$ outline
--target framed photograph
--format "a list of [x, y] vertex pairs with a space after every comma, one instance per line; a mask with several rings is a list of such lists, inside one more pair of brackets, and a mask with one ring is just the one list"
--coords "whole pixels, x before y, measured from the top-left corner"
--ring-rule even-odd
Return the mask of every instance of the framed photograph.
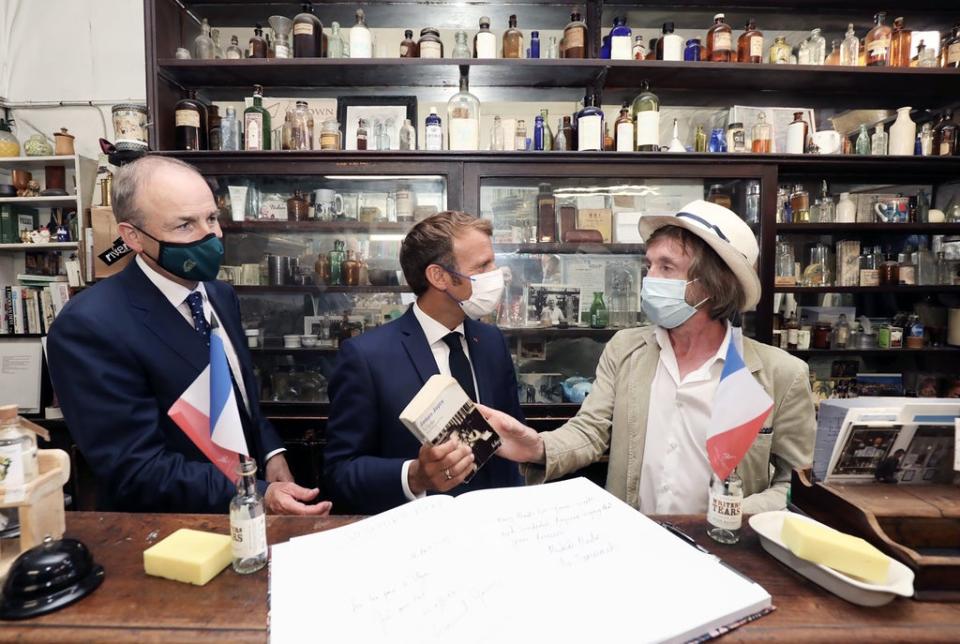
[[562, 382], [565, 377], [559, 373], [518, 373], [518, 397], [521, 402], [529, 404], [559, 403], [563, 402]]
[[854, 425], [851, 429], [838, 462], [831, 475], [872, 475], [883, 460], [888, 454], [899, 433], [901, 426], [879, 427], [858, 425]]
[[405, 119], [410, 119], [412, 123], [417, 123], [417, 99], [413, 96], [346, 96], [337, 98], [337, 116], [344, 133], [344, 150], [356, 150], [356, 136], [359, 120], [364, 119], [367, 123], [367, 150], [377, 150], [376, 130], [378, 125], [386, 130], [389, 141], [389, 150], [399, 150], [399, 133]]
[[532, 339], [520, 338], [519, 349], [519, 358], [527, 360], [546, 360], [546, 339]]
[[563, 327], [578, 324], [581, 298], [581, 287], [568, 284], [530, 284], [525, 288], [524, 297], [524, 326]]

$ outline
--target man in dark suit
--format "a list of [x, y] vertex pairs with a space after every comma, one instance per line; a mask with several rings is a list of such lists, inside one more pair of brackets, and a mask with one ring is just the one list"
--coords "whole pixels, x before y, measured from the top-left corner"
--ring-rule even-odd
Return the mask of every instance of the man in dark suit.
[[432, 492], [456, 494], [479, 489], [519, 485], [523, 482], [516, 465], [494, 455], [467, 484], [462, 483], [473, 468], [473, 454], [469, 447], [453, 440], [436, 447], [422, 446], [398, 418], [404, 408], [433, 374], [453, 375], [473, 400], [511, 414], [521, 414], [514, 368], [504, 337], [498, 328], [475, 320], [494, 311], [503, 291], [503, 275], [495, 266], [490, 222], [459, 212], [445, 211], [416, 224], [403, 241], [399, 258], [404, 274], [418, 299], [401, 318], [343, 343], [329, 387], [331, 405], [325, 453], [325, 480], [339, 510], [369, 514], [383, 511]]
[[168, 410], [209, 364], [210, 330], [219, 325], [248, 451], [265, 477], [257, 483], [269, 513], [327, 514], [331, 504], [305, 505], [319, 494], [295, 484], [285, 459], [282, 440], [259, 410], [257, 383], [241, 324], [239, 302], [231, 287], [215, 280], [223, 253], [217, 206], [203, 177], [189, 165], [174, 159], [149, 156], [121, 168], [113, 181], [112, 202], [121, 237], [138, 256], [120, 273], [89, 288], [72, 298], [51, 327], [47, 347], [51, 377], [71, 435], [98, 478], [98, 505], [102, 510], [132, 511], [225, 513], [235, 492], [234, 481], [225, 476], [168, 416]]

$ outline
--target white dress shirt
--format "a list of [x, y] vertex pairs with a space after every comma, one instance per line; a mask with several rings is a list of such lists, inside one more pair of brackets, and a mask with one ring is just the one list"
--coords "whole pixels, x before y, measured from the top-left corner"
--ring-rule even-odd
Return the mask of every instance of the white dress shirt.
[[[442, 339], [451, 332], [459, 332], [461, 345], [470, 365], [473, 378], [474, 390], [477, 394], [477, 402], [479, 402], [479, 392], [470, 354], [463, 323], [451, 330], [424, 312], [415, 301], [413, 305], [413, 314], [423, 330], [436, 363], [440, 374], [450, 376], [449, 362], [450, 348]], [[408, 471], [414, 459], [406, 461], [403, 465], [401, 473], [401, 481], [404, 494], [409, 501], [421, 498], [426, 494], [415, 495], [410, 489], [408, 482]]]
[[[169, 302], [183, 317], [186, 323], [193, 329], [194, 327], [192, 315], [187, 299], [192, 291], [152, 269], [138, 254], [135, 260], [148, 279], [152, 282]], [[228, 363], [241, 395], [243, 403], [249, 415], [250, 407], [237, 353], [225, 329], [221, 334]], [[213, 315], [213, 309], [203, 283], [199, 282], [194, 290], [202, 295], [204, 315], [209, 324]], [[285, 448], [279, 448], [266, 455], [267, 461], [275, 455], [285, 451]]]
[[726, 334], [716, 353], [695, 370], [681, 379], [678, 364], [666, 329], [657, 327], [655, 333], [660, 349], [660, 356], [652, 385], [639, 490], [639, 511], [648, 514], [702, 514], [706, 512], [711, 471], [706, 450], [706, 434], [710, 420], [714, 396], [719, 382], [732, 333], [728, 322]]

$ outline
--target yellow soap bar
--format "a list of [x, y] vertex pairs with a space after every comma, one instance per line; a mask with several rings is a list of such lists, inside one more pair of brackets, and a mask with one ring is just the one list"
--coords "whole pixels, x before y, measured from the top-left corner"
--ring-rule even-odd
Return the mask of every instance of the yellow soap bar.
[[823, 525], [789, 516], [784, 519], [781, 535], [781, 539], [794, 555], [803, 559], [820, 564], [871, 583], [879, 584], [887, 580], [890, 562], [890, 558], [864, 540], [838, 531]]
[[144, 551], [144, 569], [147, 574], [196, 585], [204, 585], [223, 570], [232, 560], [231, 536], [182, 528]]

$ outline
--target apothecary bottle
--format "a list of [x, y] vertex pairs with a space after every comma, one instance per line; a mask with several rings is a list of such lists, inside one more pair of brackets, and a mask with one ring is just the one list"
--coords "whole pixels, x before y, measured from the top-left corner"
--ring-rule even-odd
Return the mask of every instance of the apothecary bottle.
[[604, 114], [597, 105], [596, 95], [589, 91], [584, 98], [584, 107], [577, 115], [577, 151], [603, 151]]
[[417, 150], [417, 145], [416, 139], [417, 135], [416, 129], [412, 124], [411, 119], [405, 119], [399, 133], [399, 150]]
[[330, 285], [344, 286], [343, 265], [345, 260], [344, 245], [344, 240], [334, 240], [334, 249], [328, 252], [330, 263]]
[[826, 42], [823, 36], [821, 28], [814, 28], [809, 35], [807, 40], [809, 53], [808, 64], [815, 65], [824, 65], [826, 56]]
[[419, 40], [417, 45], [419, 58], [442, 59], [444, 53], [443, 44], [440, 38], [438, 29], [434, 27], [428, 27], [421, 30]]
[[840, 64], [844, 66], [858, 66], [860, 53], [860, 41], [855, 33], [853, 23], [849, 24], [844, 38], [841, 44], [840, 57]]
[[590, 318], [590, 327], [597, 329], [606, 328], [609, 324], [609, 313], [603, 299], [603, 291], [598, 292], [594, 292], [592, 301], [589, 312]]
[[463, 74], [460, 79], [460, 91], [449, 100], [447, 108], [448, 124], [448, 150], [457, 150], [476, 151], [480, 149], [479, 139], [480, 103], [476, 96], [470, 93], [467, 75]]
[[229, 511], [232, 548], [232, 566], [235, 572], [242, 574], [249, 574], [264, 568], [268, 559], [268, 550], [266, 534], [266, 518], [263, 498], [257, 490], [255, 474], [257, 468], [255, 460], [242, 456], [237, 471], [239, 477], [237, 483], [237, 492], [230, 502]]
[[787, 132], [787, 146], [786, 153], [791, 154], [803, 154], [806, 150], [807, 142], [809, 134], [809, 126], [803, 118], [803, 112], [794, 112], [794, 120], [788, 125]]
[[539, 31], [533, 30], [531, 33], [530, 44], [527, 50], [527, 57], [533, 59], [537, 59], [541, 58], [541, 43]]
[[525, 120], [519, 119], [517, 122], [514, 137], [514, 145], [513, 150], [522, 151], [526, 151], [528, 143], [527, 132]]
[[356, 133], [356, 150], [365, 150], [369, 149], [369, 140], [368, 123], [367, 119], [359, 118]]
[[0, 466], [0, 489], [6, 488], [8, 500], [14, 498], [15, 490], [35, 479], [39, 475], [38, 456], [36, 434], [20, 424], [18, 407], [16, 403], [0, 406]]
[[220, 33], [219, 29], [211, 29], [210, 34], [213, 43], [214, 59], [224, 59], [224, 51], [221, 44]]
[[428, 115], [425, 120], [425, 126], [424, 149], [430, 151], [438, 151], [443, 149], [443, 132], [441, 119], [437, 113], [437, 107], [431, 107]]
[[493, 151], [505, 151], [505, 134], [501, 117], [498, 115], [494, 117], [494, 122], [491, 131], [491, 145], [490, 149]]
[[537, 198], [537, 241], [544, 243], [555, 242], [559, 241], [557, 234], [557, 223], [556, 200], [549, 183], [540, 183]]
[[629, 60], [633, 59], [632, 42], [632, 30], [627, 26], [625, 17], [614, 17], [613, 22], [613, 27], [610, 32], [611, 40], [611, 60]]
[[474, 37], [474, 57], [478, 59], [493, 59], [497, 57], [496, 36], [490, 29], [490, 18], [485, 16], [480, 18], [479, 23], [480, 30]]
[[234, 107], [228, 106], [225, 111], [225, 116], [221, 118], [221, 150], [228, 151], [236, 151], [241, 149], [240, 142], [240, 124]]
[[737, 60], [741, 63], [761, 63], [763, 60], [764, 40], [763, 33], [756, 29], [755, 19], [750, 18], [746, 24], [745, 31], [738, 37], [738, 51]]
[[891, 35], [890, 65], [896, 67], [910, 67], [911, 58], [912, 32], [904, 27], [904, 17], [898, 17], [894, 19]]
[[201, 24], [201, 32], [194, 40], [193, 57], [196, 59], [207, 60], [211, 60], [215, 58], [214, 46], [214, 42], [210, 34], [211, 30], [208, 20], [204, 18]]
[[641, 85], [641, 92], [634, 100], [632, 106], [633, 117], [635, 122], [636, 140], [636, 150], [641, 152], [660, 151], [660, 99], [650, 90], [648, 81], [643, 81]]
[[683, 59], [686, 62], [699, 62], [702, 57], [702, 47], [700, 39], [696, 38], [687, 40], [684, 48]]
[[886, 12], [878, 12], [875, 16], [875, 25], [867, 34], [865, 43], [866, 59], [866, 66], [888, 66], [890, 63], [891, 43], [892, 29], [883, 23], [886, 17]]
[[341, 59], [345, 57], [344, 42], [340, 24], [334, 20], [331, 24], [331, 33], [327, 42], [327, 57], [335, 59]]
[[682, 61], [684, 52], [684, 39], [675, 33], [675, 26], [673, 22], [665, 22], [662, 26], [662, 33], [656, 44], [656, 59], [667, 61]]
[[936, 156], [951, 156], [957, 153], [957, 132], [958, 128], [957, 124], [953, 122], [953, 114], [952, 110], [946, 109], [933, 130], [933, 154]]
[[884, 129], [883, 123], [878, 123], [876, 126], [875, 131], [871, 139], [871, 155], [881, 156], [882, 155], [887, 155], [888, 151], [888, 136]]
[[620, 109], [619, 116], [616, 121], [614, 130], [615, 148], [617, 152], [630, 152], [634, 150], [635, 141], [634, 124], [630, 114], [630, 109], [626, 103]]
[[642, 34], [637, 34], [634, 38], [633, 48], [632, 49], [633, 59], [638, 60], [645, 60], [648, 53], [648, 49], [646, 45]]
[[792, 49], [786, 41], [785, 37], [777, 36], [769, 52], [769, 62], [772, 64], [789, 64], [791, 61]]
[[365, 22], [365, 13], [363, 9], [357, 9], [355, 13], [356, 22], [350, 30], [349, 39], [351, 58], [373, 58], [373, 46], [371, 33]]
[[867, 155], [871, 154], [871, 145], [870, 136], [868, 132], [866, 124], [860, 124], [855, 146], [855, 151], [857, 155]]
[[579, 12], [576, 11], [571, 14], [571, 20], [564, 29], [563, 39], [560, 48], [560, 58], [573, 58], [582, 59], [587, 57], [587, 29], [586, 25], [583, 21]]
[[732, 29], [725, 21], [725, 17], [723, 13], [719, 13], [714, 16], [714, 23], [707, 32], [706, 37], [706, 56], [708, 61], [715, 62], [730, 62], [733, 57], [733, 52]]
[[508, 19], [508, 29], [504, 32], [502, 46], [502, 58], [522, 58], [524, 50], [523, 39], [523, 34], [517, 27], [517, 15], [510, 15]]
[[267, 43], [263, 36], [262, 26], [260, 24], [256, 24], [254, 30], [254, 34], [250, 39], [248, 45], [249, 58], [267, 58], [267, 52], [268, 50]]
[[772, 152], [772, 126], [766, 121], [766, 117], [763, 112], [759, 112], [757, 121], [752, 128], [751, 133], [751, 148], [753, 153], [768, 153]]
[[237, 60], [243, 58], [243, 53], [239, 45], [238, 38], [235, 34], [231, 36], [230, 44], [227, 48], [225, 54], [225, 58], [229, 60]]
[[323, 24], [315, 14], [311, 2], [304, 2], [300, 13], [295, 16], [293, 22], [293, 49], [295, 58], [309, 58], [326, 56], [324, 49]]
[[404, 33], [404, 38], [400, 45], [400, 58], [414, 58], [418, 57], [418, 50], [416, 41], [413, 40], [413, 30], [407, 29]]
[[196, 91], [191, 91], [187, 97], [177, 102], [174, 112], [175, 116], [175, 149], [180, 150], [202, 150], [206, 148], [203, 143], [204, 131], [203, 107], [196, 98]]
[[457, 58], [463, 59], [471, 57], [471, 54], [468, 43], [467, 34], [464, 30], [459, 30], [455, 32], [455, 45], [450, 57]]
[[262, 106], [263, 89], [261, 85], [254, 85], [253, 105], [244, 111], [244, 150], [271, 150], [271, 123], [269, 111]]
[[826, 58], [824, 64], [830, 66], [840, 66], [840, 41], [835, 39], [831, 41], [831, 49]]
[[320, 150], [341, 150], [341, 141], [340, 124], [334, 119], [329, 119], [324, 121], [321, 127], [320, 142]]

